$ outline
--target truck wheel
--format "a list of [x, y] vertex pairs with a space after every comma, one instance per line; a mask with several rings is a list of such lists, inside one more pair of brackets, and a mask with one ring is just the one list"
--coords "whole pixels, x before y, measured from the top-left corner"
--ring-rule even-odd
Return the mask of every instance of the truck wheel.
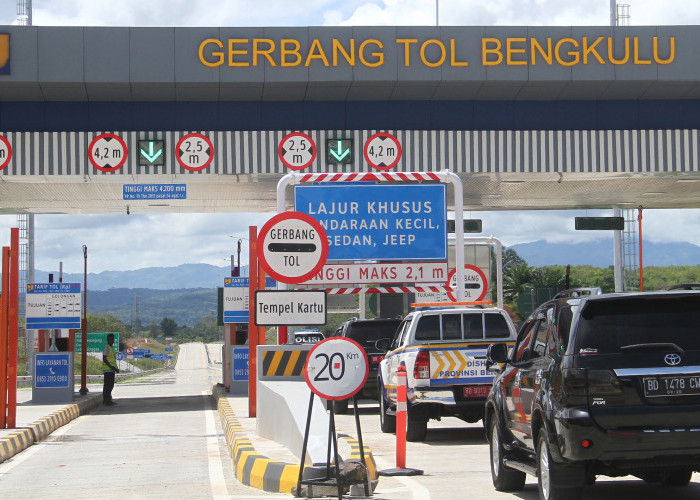
[[344, 414], [348, 413], [349, 399], [344, 399], [346, 400], [334, 400], [333, 403], [333, 408], [335, 413], [338, 414]]
[[552, 485], [552, 476], [558, 465], [552, 460], [544, 429], [539, 432], [537, 451], [537, 473], [539, 494], [542, 500], [580, 500], [582, 488], [578, 487], [566, 488], [556, 487]]
[[378, 383], [378, 396], [379, 404], [380, 426], [382, 433], [391, 433], [395, 432], [396, 428], [396, 420], [394, 415], [387, 415], [387, 405], [383, 393], [383, 387], [381, 383]]
[[410, 442], [421, 442], [425, 440], [427, 433], [427, 419], [425, 418], [412, 419], [409, 412], [407, 421], [406, 440]]
[[492, 417], [490, 425], [490, 447], [491, 469], [492, 481], [494, 486], [497, 491], [518, 491], [523, 489], [526, 479], [526, 473], [506, 467], [503, 462], [504, 457], [503, 448], [496, 418]]

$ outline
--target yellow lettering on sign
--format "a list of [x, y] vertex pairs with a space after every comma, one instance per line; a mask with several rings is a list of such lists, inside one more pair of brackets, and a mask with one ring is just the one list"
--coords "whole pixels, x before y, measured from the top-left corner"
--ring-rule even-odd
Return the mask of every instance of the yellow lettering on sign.
[[204, 54], [204, 50], [207, 45], [211, 44], [215, 44], [221, 49], [223, 49], [223, 45], [221, 41], [216, 39], [209, 38], [200, 43], [198, 54], [199, 52], [199, 56], [200, 62], [206, 66], [211, 67], [217, 67], [223, 64], [224, 60], [224, 56], [223, 52], [217, 51], [213, 51], [211, 56], [218, 58], [213, 61], [209, 61], [205, 59]]
[[333, 45], [332, 43], [333, 51], [333, 67], [338, 66], [338, 54], [341, 53], [349, 65], [353, 67], [355, 66], [355, 39], [351, 37], [350, 42], [350, 48], [349, 53], [338, 39], [333, 39]]
[[[493, 38], [482, 38], [482, 66], [493, 66], [501, 64], [503, 60], [503, 55], [501, 52], [502, 45], [499, 39]], [[496, 58], [495, 60], [489, 60], [489, 54], [495, 54]], [[494, 47], [489, 47], [490, 44]]]
[[312, 59], [320, 59], [324, 64], [327, 68], [329, 65], [329, 63], [322, 46], [318, 39], [314, 39], [308, 53], [306, 58], [305, 65], [307, 67], [309, 66]]
[[588, 38], [583, 36], [583, 64], [586, 65], [588, 64], [588, 58], [589, 54], [593, 54], [593, 55], [601, 65], [606, 63], [601, 56], [597, 51], [595, 47], [605, 38], [601, 36], [596, 39], [591, 45], [588, 45]]
[[634, 64], [637, 65], [651, 65], [651, 60], [644, 60], [639, 58], [639, 41], [638, 37], [634, 37], [634, 45], [633, 43], [634, 51]]
[[[443, 64], [446, 58], [446, 48], [444, 44], [439, 40], [435, 39], [429, 39], [422, 44], [420, 50], [420, 57], [423, 64], [429, 67], [437, 67]], [[428, 61], [425, 55], [426, 48], [430, 45], [437, 45], [440, 50], [440, 56], [436, 62], [432, 62]]]
[[228, 66], [235, 67], [239, 67], [250, 66], [249, 62], [234, 62], [234, 55], [243, 55], [248, 54], [248, 50], [235, 50], [234, 47], [235, 44], [248, 44], [249, 40], [247, 39], [228, 39]]
[[540, 43], [535, 38], [531, 38], [530, 42], [531, 48], [531, 63], [533, 66], [536, 65], [536, 52], [539, 52], [542, 58], [548, 65], [553, 65], [552, 38], [547, 38], [547, 47], [546, 52]]
[[370, 44], [376, 45], [379, 49], [383, 49], [383, 44], [379, 40], [373, 39], [369, 39], [362, 42], [359, 47], [359, 58], [363, 65], [370, 67], [376, 67], [382, 65], [384, 61], [384, 52], [372, 52], [370, 55], [375, 58], [375, 62], [371, 62], [366, 59], [364, 52], [365, 47]]
[[560, 51], [562, 44], [568, 43], [572, 45], [573, 47], [578, 48], [579, 44], [576, 40], [569, 38], [563, 38], [556, 43], [554, 52], [556, 60], [560, 64], [564, 66], [573, 66], [579, 63], [579, 59], [580, 55], [578, 51], [571, 50], [565, 53], [573, 59], [570, 61], [565, 61], [561, 56]]
[[527, 60], [513, 60], [513, 54], [525, 54], [526, 50], [525, 47], [519, 48], [514, 47], [513, 44], [525, 44], [527, 38], [510, 38], [510, 37], [506, 39], [506, 65], [527, 65]]
[[[297, 66], [301, 63], [302, 59], [300, 52], [300, 41], [293, 39], [280, 39], [280, 65], [284, 67]], [[294, 56], [293, 61], [295, 62], [288, 62], [287, 56]], [[291, 45], [292, 48], [287, 48]]]
[[665, 65], [670, 63], [674, 60], [675, 56], [675, 37], [669, 37], [669, 57], [666, 59], [661, 59], [658, 54], [658, 37], [653, 37], [653, 56], [656, 63]]
[[468, 66], [468, 62], [466, 61], [457, 61], [456, 58], [456, 54], [455, 39], [450, 39], [450, 60], [451, 66], [455, 67], [460, 66], [464, 67]]
[[404, 66], [409, 68], [410, 64], [410, 45], [418, 42], [418, 39], [396, 39], [396, 43], [404, 45]]
[[623, 65], [627, 63], [629, 59], [630, 54], [629, 53], [630, 46], [629, 41], [629, 37], [625, 37], [624, 42], [625, 42], [624, 55], [623, 59], [615, 59], [614, 54], [614, 41], [612, 37], [608, 37], [608, 58], [612, 64], [619, 65]]

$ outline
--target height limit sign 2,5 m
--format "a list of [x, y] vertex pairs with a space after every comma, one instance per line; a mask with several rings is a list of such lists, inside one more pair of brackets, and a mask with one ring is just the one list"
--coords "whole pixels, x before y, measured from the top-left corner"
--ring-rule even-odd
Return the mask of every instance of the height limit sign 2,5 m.
[[284, 283], [294, 284], [301, 283], [309, 279], [321, 270], [327, 259], [329, 246], [326, 234], [322, 226], [312, 217], [306, 214], [298, 212], [286, 212], [272, 217], [262, 228], [258, 237], [259, 242], [258, 257], [262, 266], [270, 276]]

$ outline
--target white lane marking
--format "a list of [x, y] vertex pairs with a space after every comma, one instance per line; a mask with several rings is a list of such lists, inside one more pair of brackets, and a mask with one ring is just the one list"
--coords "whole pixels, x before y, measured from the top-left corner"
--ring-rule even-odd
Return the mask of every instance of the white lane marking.
[[9, 472], [16, 466], [21, 464], [38, 452], [44, 447], [46, 443], [55, 442], [79, 422], [86, 418], [88, 416], [80, 416], [67, 424], [59, 428], [52, 433], [44, 440], [34, 444], [16, 455], [10, 459], [0, 464], [0, 477]]
[[214, 417], [214, 411], [210, 396], [208, 392], [202, 390], [205, 406], [205, 430], [207, 437], [207, 449], [210, 483], [212, 490], [212, 494], [214, 498], [229, 498], [226, 482], [223, 470], [223, 464], [220, 457], [218, 444], [218, 440]]
[[[431, 500], [429, 489], [416, 481], [405, 476], [394, 476], [393, 478], [408, 488], [410, 496], [413, 500]], [[395, 464], [390, 464], [381, 458], [374, 455], [374, 457], [378, 470], [394, 468]], [[382, 493], [386, 493], [383, 490]]]

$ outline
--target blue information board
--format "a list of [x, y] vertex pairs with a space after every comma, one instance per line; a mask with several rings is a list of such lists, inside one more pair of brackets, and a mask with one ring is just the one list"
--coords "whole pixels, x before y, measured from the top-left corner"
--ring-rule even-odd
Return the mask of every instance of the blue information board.
[[187, 184], [123, 184], [123, 200], [147, 200], [170, 199], [187, 199]]
[[[223, 317], [224, 323], [249, 323], [249, 277], [226, 277], [224, 280], [224, 306]], [[265, 283], [266, 288], [276, 288], [277, 282], [273, 279], [267, 276]]]
[[64, 388], [69, 387], [70, 383], [71, 372], [70, 353], [65, 352], [63, 353], [37, 353], [35, 359], [35, 387], [40, 388]]
[[235, 381], [247, 381], [249, 376], [249, 366], [248, 362], [249, 354], [248, 346], [244, 348], [233, 348], [233, 375], [232, 379]]
[[447, 260], [446, 199], [445, 184], [409, 185], [345, 185], [300, 185], [295, 187], [295, 209], [317, 219], [326, 232], [329, 244], [328, 261], [352, 260]]
[[79, 329], [81, 325], [81, 283], [31, 283], [27, 285], [26, 304], [26, 329], [51, 329], [55, 328], [66, 329]]

